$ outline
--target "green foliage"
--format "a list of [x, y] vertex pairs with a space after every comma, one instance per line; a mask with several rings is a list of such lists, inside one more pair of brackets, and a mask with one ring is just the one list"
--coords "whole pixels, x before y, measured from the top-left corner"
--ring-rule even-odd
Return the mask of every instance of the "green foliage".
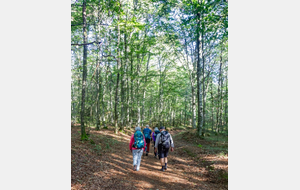
[[225, 157], [225, 154], [222, 150], [218, 155], [218, 157]]
[[102, 148], [100, 144], [94, 144], [93, 150], [97, 153], [95, 154], [101, 155]]
[[188, 155], [192, 157], [196, 157], [197, 155], [189, 150], [190, 149], [184, 148], [183, 147], [183, 151], [187, 153]]
[[95, 144], [95, 143], [91, 138], [90, 140], [90, 144]]
[[210, 165], [208, 166], [207, 167], [209, 171], [214, 171], [215, 167], [214, 169], [214, 166]]
[[89, 139], [87, 135], [86, 134], [82, 134], [81, 137], [81, 141], [88, 141]]
[[109, 151], [110, 147], [109, 143], [106, 143], [106, 149], [108, 149]]
[[[117, 112], [119, 123], [121, 118], [124, 125], [120, 127], [120, 132], [124, 132], [122, 127], [128, 126], [127, 119], [135, 126], [138, 121], [138, 110], [140, 110], [140, 119], [143, 123], [150, 122], [163, 123], [171, 129], [184, 129], [183, 122], [188, 126], [193, 114], [192, 105], [192, 96], [197, 97], [196, 68], [196, 42], [199, 35], [203, 35], [203, 49], [205, 64], [201, 71], [205, 80], [200, 83], [209, 87], [206, 95], [205, 106], [205, 118], [208, 122], [212, 116], [216, 122], [216, 110], [220, 110], [221, 106], [218, 100], [223, 100], [222, 116], [227, 125], [228, 116], [225, 109], [228, 104], [228, 89], [225, 80], [228, 69], [228, 3], [223, 1], [169, 0], [135, 1], [128, 1], [120, 3], [119, 1], [104, 1], [88, 0], [86, 9], [87, 13], [86, 19], [87, 23], [88, 42], [101, 41], [101, 45], [91, 44], [87, 46], [87, 77], [85, 98], [86, 118], [91, 125], [95, 124], [98, 119], [103, 127], [103, 118], [105, 117], [107, 124], [111, 124]], [[71, 79], [71, 102], [72, 108], [71, 117], [75, 118], [80, 123], [82, 92], [82, 77], [83, 67], [82, 62], [83, 46], [71, 46], [71, 55], [72, 61], [71, 70], [72, 74]], [[78, 1], [71, 8], [71, 43], [83, 44], [82, 24], [83, 20], [82, 7], [82, 1]], [[222, 55], [223, 70], [218, 70]], [[88, 141], [88, 136], [84, 134], [80, 139]], [[221, 88], [219, 82], [219, 75], [223, 79]], [[143, 108], [145, 115], [142, 119]], [[219, 94], [219, 88], [223, 95]], [[118, 103], [115, 111], [115, 103]]]

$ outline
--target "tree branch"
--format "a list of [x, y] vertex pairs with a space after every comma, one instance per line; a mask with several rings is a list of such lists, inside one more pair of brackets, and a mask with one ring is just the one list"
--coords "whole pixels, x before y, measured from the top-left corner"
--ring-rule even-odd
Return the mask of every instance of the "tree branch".
[[111, 55], [103, 55], [103, 57], [110, 57], [108, 56], [112, 57], [118, 62], [117, 58], [114, 56], [110, 54]]
[[[77, 24], [71, 24], [71, 26], [75, 26], [82, 25], [84, 23], [81, 23]], [[98, 25], [109, 26], [108, 24], [107, 24], [100, 24]], [[89, 25], [95, 25], [93, 24], [86, 24]]]
[[213, 67], [216, 63], [216, 60], [211, 67], [207, 75], [203, 78], [203, 83], [206, 79], [207, 78], [208, 78], [211, 72]]
[[92, 42], [84, 44], [70, 44], [72, 45], [76, 45], [80, 46], [93, 44], [93, 43], [97, 44], [101, 44], [103, 42], [99, 42], [93, 41], [95, 42]]

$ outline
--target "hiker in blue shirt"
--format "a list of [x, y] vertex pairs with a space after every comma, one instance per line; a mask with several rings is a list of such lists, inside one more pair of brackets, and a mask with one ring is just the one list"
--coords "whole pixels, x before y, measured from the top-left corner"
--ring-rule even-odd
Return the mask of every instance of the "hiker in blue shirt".
[[146, 148], [145, 153], [146, 151], [146, 155], [147, 157], [149, 152], [150, 146], [151, 134], [152, 132], [150, 128], [149, 130], [149, 125], [146, 125], [146, 127], [143, 131], [144, 136], [146, 141]]
[[161, 126], [160, 129], [161, 133], [160, 133], [156, 136], [155, 149], [155, 153], [156, 153], [158, 149], [158, 154], [161, 164], [162, 167], [160, 171], [164, 171], [167, 170], [167, 158], [169, 150], [170, 147], [172, 152], [174, 149], [174, 143], [171, 134], [166, 131], [165, 132], [165, 127]]

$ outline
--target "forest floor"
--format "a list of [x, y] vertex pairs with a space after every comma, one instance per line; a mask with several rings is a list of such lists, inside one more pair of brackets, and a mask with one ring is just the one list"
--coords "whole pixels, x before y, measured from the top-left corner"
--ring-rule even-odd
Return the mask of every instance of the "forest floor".
[[98, 131], [94, 129], [90, 129], [90, 138], [93, 141], [80, 141], [80, 126], [73, 126], [71, 129], [71, 138], [72, 142], [71, 149], [71, 189], [129, 189], [151, 189], [155, 190], [168, 189], [199, 189], [203, 190], [222, 189], [228, 189], [228, 138], [224, 136], [217, 136], [213, 135], [200, 139], [196, 135], [196, 131], [192, 129], [173, 128], [169, 131], [172, 135], [174, 141], [175, 147], [173, 152], [169, 151], [168, 160], [168, 169], [163, 172], [159, 171], [161, 168], [159, 160], [154, 157], [154, 153], [153, 142], [151, 142], [149, 155], [142, 157], [141, 165], [139, 171], [133, 171], [132, 159], [132, 155], [129, 149], [129, 143], [133, 130], [125, 130], [124, 133], [115, 134], [112, 127]]

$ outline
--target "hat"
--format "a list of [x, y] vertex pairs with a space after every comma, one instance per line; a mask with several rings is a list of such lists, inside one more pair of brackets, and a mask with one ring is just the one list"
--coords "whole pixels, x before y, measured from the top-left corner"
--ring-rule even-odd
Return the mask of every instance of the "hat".
[[165, 129], [165, 127], [163, 126], [161, 126], [160, 129]]
[[149, 128], [149, 125], [146, 125], [146, 128]]
[[155, 131], [159, 129], [156, 127], [155, 127], [154, 131], [155, 129]]
[[135, 129], [135, 131], [141, 131], [141, 129], [138, 125]]

